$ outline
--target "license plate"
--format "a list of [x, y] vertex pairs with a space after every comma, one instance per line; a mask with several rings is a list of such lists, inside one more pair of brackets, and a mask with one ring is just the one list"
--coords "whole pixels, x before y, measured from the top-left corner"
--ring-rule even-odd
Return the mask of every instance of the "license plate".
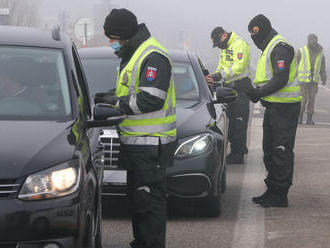
[[107, 184], [118, 185], [126, 185], [127, 181], [126, 177], [127, 175], [127, 174], [126, 170], [104, 170], [104, 172], [103, 183]]

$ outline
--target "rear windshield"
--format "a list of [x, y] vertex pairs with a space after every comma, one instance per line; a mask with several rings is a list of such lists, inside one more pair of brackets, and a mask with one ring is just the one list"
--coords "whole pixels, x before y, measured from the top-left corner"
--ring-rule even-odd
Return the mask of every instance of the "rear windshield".
[[67, 76], [62, 51], [58, 49], [35, 48], [25, 47], [0, 47], [0, 119], [31, 120], [62, 120], [71, 117], [71, 104]]
[[[82, 60], [83, 65], [86, 75], [90, 90], [93, 96], [97, 92], [105, 92], [116, 87], [116, 81], [119, 68], [119, 59], [93, 59], [90, 58]], [[178, 107], [182, 107], [184, 108], [189, 107], [195, 104], [199, 101], [199, 89], [197, 80], [193, 69], [190, 63], [173, 62], [173, 76], [175, 85], [177, 104]]]

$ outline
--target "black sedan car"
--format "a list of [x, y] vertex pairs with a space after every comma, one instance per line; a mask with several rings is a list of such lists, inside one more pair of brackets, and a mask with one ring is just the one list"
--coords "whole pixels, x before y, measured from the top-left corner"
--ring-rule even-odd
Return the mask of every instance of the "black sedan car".
[[[205, 81], [203, 73], [203, 66], [197, 56], [193, 52], [179, 51], [169, 51], [173, 64], [173, 73], [176, 91], [177, 109], [177, 124], [179, 144], [176, 151], [174, 166], [167, 169], [168, 185], [168, 190], [170, 197], [192, 199], [200, 204], [198, 209], [203, 215], [218, 216], [221, 212], [221, 193], [225, 192], [226, 182], [226, 169], [225, 158], [227, 146], [227, 118], [224, 104], [215, 104], [212, 94]], [[116, 87], [116, 78], [119, 66], [119, 60], [113, 53], [111, 48], [86, 48], [79, 51], [91, 93], [104, 92]], [[120, 143], [115, 128], [110, 128], [102, 131], [101, 141], [105, 144], [106, 156], [106, 163], [104, 172], [103, 195], [125, 195], [126, 172], [117, 167], [117, 163]], [[233, 101], [237, 92], [219, 88], [218, 92], [219, 102]]]
[[103, 168], [103, 151], [99, 141], [99, 130], [89, 127], [98, 125], [93, 120], [88, 89], [77, 52], [72, 41], [57, 29], [52, 32], [35, 29], [12, 27], [0, 27], [0, 247], [12, 248], [64, 248], [101, 247], [101, 214], [100, 209]]

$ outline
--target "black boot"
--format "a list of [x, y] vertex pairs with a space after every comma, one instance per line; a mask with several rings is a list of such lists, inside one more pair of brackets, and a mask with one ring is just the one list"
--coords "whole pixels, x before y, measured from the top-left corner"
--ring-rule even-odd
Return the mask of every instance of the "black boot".
[[312, 114], [308, 114], [307, 116], [307, 120], [306, 124], [311, 125], [315, 125], [314, 121], [312, 119]]
[[288, 207], [288, 199], [287, 195], [288, 193], [288, 189], [278, 189], [268, 196], [265, 201], [263, 201], [260, 205], [265, 208], [278, 207], [284, 208]]
[[244, 164], [244, 154], [240, 154], [230, 153], [226, 158], [226, 163], [229, 164]]
[[298, 124], [303, 124], [303, 113], [301, 113], [299, 117]]
[[271, 194], [271, 190], [272, 189], [268, 188], [267, 189], [262, 195], [258, 196], [252, 198], [252, 201], [257, 204], [260, 204], [266, 201], [266, 200]]

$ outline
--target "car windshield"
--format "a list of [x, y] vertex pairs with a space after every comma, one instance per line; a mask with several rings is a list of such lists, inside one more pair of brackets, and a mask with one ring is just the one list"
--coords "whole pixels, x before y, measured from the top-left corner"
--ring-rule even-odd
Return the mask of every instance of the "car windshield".
[[71, 106], [67, 75], [62, 52], [58, 49], [35, 48], [27, 47], [12, 47], [2, 46], [0, 49], [0, 119], [5, 120], [62, 120], [71, 117]]
[[[116, 59], [93, 59], [89, 58], [82, 60], [83, 65], [92, 95], [98, 92], [104, 92], [116, 87], [116, 80], [119, 68], [119, 61]], [[197, 103], [199, 100], [199, 89], [197, 80], [192, 66], [188, 63], [177, 62], [173, 62], [173, 74], [175, 85], [177, 104], [178, 107], [186, 108]]]

